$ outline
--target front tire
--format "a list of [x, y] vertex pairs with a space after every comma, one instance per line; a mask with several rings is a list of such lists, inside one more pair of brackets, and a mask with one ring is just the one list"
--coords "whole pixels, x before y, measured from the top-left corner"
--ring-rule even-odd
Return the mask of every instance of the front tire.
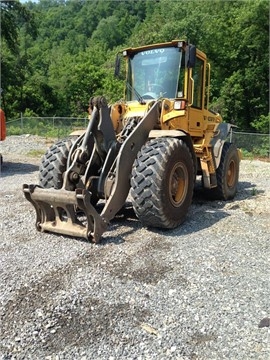
[[58, 141], [49, 148], [46, 152], [42, 158], [41, 163], [39, 169], [39, 184], [44, 188], [49, 188], [60, 189], [63, 184], [63, 173], [65, 172], [67, 163], [68, 156], [72, 146], [74, 143], [77, 137], [68, 137], [70, 138], [63, 139]]
[[134, 210], [138, 218], [144, 226], [170, 229], [179, 226], [184, 220], [192, 201], [194, 182], [194, 167], [191, 153], [187, 145], [181, 139], [171, 138], [160, 138], [151, 140], [144, 146], [138, 154], [133, 166], [131, 182], [131, 189], [130, 193]]

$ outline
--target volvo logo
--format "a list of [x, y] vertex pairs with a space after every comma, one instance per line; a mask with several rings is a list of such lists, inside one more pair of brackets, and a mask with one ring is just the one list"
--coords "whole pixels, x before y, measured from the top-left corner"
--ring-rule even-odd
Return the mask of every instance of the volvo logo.
[[144, 55], [159, 54], [163, 54], [165, 50], [166, 49], [153, 49], [151, 50], [143, 51], [142, 50], [141, 55], [145, 56]]

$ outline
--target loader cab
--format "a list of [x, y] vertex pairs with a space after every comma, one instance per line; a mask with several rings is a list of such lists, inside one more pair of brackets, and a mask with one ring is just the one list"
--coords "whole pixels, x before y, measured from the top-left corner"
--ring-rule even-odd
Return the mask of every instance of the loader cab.
[[[150, 100], [161, 98], [177, 99], [181, 98], [186, 99], [188, 104], [193, 105], [194, 97], [193, 91], [196, 91], [196, 101], [198, 92], [203, 97], [203, 90], [198, 88], [204, 84], [196, 82], [197, 89], [190, 79], [192, 76], [192, 69], [196, 67], [196, 47], [188, 44], [184, 41], [175, 40], [171, 42], [151, 45], [138, 48], [130, 48], [123, 51], [123, 55], [126, 61], [126, 76], [125, 99], [129, 101], [143, 100], [143, 102]], [[116, 71], [119, 72], [119, 60], [116, 66]]]
[[[174, 125], [174, 127], [192, 132], [192, 136], [203, 136], [203, 130], [206, 126], [207, 112], [210, 93], [206, 94], [206, 87], [209, 93], [209, 84], [210, 78], [206, 79], [206, 72], [207, 64], [206, 55], [193, 45], [181, 40], [174, 40], [170, 42], [144, 46], [139, 48], [130, 48], [123, 51], [123, 55], [126, 61], [126, 75], [125, 100], [129, 102], [138, 102], [142, 105], [160, 98], [166, 98], [172, 101], [179, 100], [177, 105], [179, 110], [186, 110], [185, 114], [186, 120], [186, 126]], [[118, 73], [120, 65], [118, 60], [116, 69]]]
[[160, 48], [142, 51], [129, 58], [127, 76], [127, 82], [133, 86], [127, 89], [126, 94], [127, 100], [136, 100], [136, 95], [132, 88], [134, 88], [145, 100], [156, 99], [160, 97], [173, 98], [177, 96], [177, 91], [182, 92], [183, 88], [180, 83], [178, 89], [178, 81], [180, 74], [180, 68], [179, 64], [181, 63], [182, 53], [176, 48], [172, 47], [170, 48]]
[[144, 101], [156, 99], [163, 97], [169, 98], [171, 99], [184, 97], [186, 92], [185, 85], [185, 58], [183, 50], [183, 42], [175, 41], [175, 42], [159, 44], [137, 48], [124, 50], [123, 54], [126, 60], [126, 84], [125, 97], [127, 101], [134, 101], [141, 97]]

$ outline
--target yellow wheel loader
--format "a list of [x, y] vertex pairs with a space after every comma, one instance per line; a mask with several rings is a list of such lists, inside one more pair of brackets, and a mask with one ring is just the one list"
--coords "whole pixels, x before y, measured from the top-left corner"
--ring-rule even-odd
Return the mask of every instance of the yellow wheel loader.
[[90, 98], [90, 113], [88, 126], [82, 134], [58, 141], [48, 149], [42, 160], [39, 175], [39, 185], [23, 185], [24, 196], [34, 205], [36, 212], [36, 226], [39, 231], [51, 232], [84, 238], [98, 242], [107, 228], [110, 221], [124, 205], [129, 195], [136, 215], [144, 226], [170, 229], [179, 226], [184, 220], [191, 204], [196, 176], [201, 175], [203, 184], [212, 198], [227, 200], [235, 197], [238, 182], [240, 158], [238, 149], [229, 141], [232, 125], [223, 122], [220, 114], [208, 110], [210, 79], [210, 66], [207, 62], [206, 55], [193, 45], [181, 40], [127, 49], [117, 55], [115, 69], [116, 77], [120, 72], [123, 57], [126, 65], [125, 92], [124, 100], [108, 105], [104, 97]]

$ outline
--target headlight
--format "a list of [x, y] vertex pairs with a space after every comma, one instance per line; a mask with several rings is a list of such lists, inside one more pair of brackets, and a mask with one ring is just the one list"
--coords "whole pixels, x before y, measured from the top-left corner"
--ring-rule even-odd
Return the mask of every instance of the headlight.
[[174, 104], [174, 110], [184, 110], [185, 108], [185, 101], [175, 101]]

